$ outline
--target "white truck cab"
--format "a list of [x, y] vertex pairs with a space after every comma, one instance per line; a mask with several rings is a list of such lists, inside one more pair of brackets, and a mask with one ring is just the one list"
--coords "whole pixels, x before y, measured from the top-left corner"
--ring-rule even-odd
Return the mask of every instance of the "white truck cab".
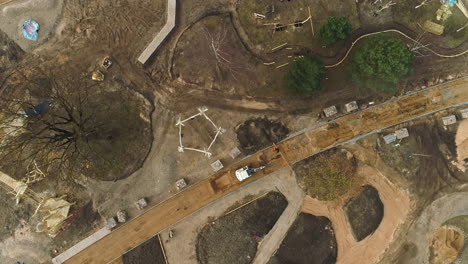
[[258, 168], [252, 168], [249, 166], [245, 166], [241, 168], [240, 168], [235, 171], [236, 178], [241, 182], [249, 178], [256, 172], [265, 168], [265, 166], [262, 166]]

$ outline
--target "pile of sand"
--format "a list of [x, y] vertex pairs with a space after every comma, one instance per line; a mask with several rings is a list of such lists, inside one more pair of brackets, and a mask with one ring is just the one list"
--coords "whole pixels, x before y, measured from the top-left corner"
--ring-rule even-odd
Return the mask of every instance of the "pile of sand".
[[450, 264], [456, 259], [464, 245], [464, 233], [459, 229], [455, 227], [451, 226], [443, 226], [434, 232], [431, 246], [432, 256], [432, 264]]
[[468, 119], [461, 122], [457, 131], [455, 141], [457, 148], [457, 157], [458, 161], [456, 164], [458, 168], [464, 172], [465, 172], [468, 167]]

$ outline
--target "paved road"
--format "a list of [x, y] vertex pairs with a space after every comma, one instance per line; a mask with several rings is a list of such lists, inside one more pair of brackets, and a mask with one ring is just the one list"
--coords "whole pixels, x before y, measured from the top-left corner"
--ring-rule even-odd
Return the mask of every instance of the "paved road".
[[233, 169], [249, 164], [256, 163], [272, 154], [270, 149], [259, 152], [239, 162], [230, 169], [225, 170], [215, 175], [210, 179], [201, 182], [154, 207], [143, 214], [117, 229], [110, 234], [70, 259], [65, 263], [70, 264], [95, 264], [108, 263], [118, 258], [126, 252], [163, 230], [198, 210], [249, 183], [267, 175], [272, 172], [306, 158], [336, 145], [390, 126], [459, 104], [468, 102], [468, 78], [462, 78], [393, 100], [353, 114], [345, 116], [325, 125], [312, 128], [279, 144], [283, 159], [277, 159], [269, 166], [267, 171], [257, 173], [255, 176], [240, 184], [233, 181], [221, 191], [214, 192], [211, 182], [220, 177], [231, 177]]

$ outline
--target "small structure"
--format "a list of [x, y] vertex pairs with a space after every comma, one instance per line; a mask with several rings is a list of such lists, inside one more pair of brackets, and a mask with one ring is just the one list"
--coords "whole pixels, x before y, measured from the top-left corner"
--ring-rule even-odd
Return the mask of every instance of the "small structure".
[[396, 137], [395, 133], [391, 133], [393, 134], [389, 134], [385, 136], [384, 135], [384, 140], [386, 144], [389, 144], [395, 142], [397, 138]]
[[234, 159], [240, 155], [241, 153], [241, 152], [238, 147], [235, 147], [234, 150], [233, 148], [229, 154], [232, 159]]
[[349, 113], [354, 111], [358, 110], [358, 105], [356, 101], [352, 101], [352, 102], [345, 104], [346, 111]]
[[113, 217], [109, 218], [106, 222], [106, 229], [110, 230], [115, 227], [116, 227], [118, 223], [117, 222], [115, 218]]
[[451, 116], [442, 117], [443, 124], [446, 126], [450, 125], [455, 124], [457, 120], [455, 115], [449, 115]]
[[219, 160], [217, 160], [211, 164], [212, 169], [216, 172], [220, 170], [224, 167], [221, 161]]
[[109, 57], [106, 57], [103, 59], [102, 66], [104, 69], [108, 69], [112, 64], [112, 62]]
[[187, 187], [187, 183], [186, 183], [185, 179], [182, 178], [182, 179], [177, 180], [176, 182], [176, 186], [177, 190], [179, 190], [183, 189]]
[[135, 203], [136, 207], [141, 210], [142, 209], [146, 208], [148, 204], [147, 205], [147, 201], [146, 198], [142, 198], [140, 199], [136, 202]]
[[27, 39], [35, 41], [38, 39], [38, 32], [40, 27], [38, 23], [36, 21], [32, 20], [28, 20], [23, 23], [22, 30], [23, 36]]
[[396, 131], [395, 132], [396, 139], [402, 139], [408, 137], [409, 137], [409, 133], [407, 128], [404, 128], [400, 129]]
[[468, 117], [468, 108], [464, 109], [463, 109], [460, 111], [463, 119], [467, 119]]
[[119, 223], [123, 223], [126, 222], [127, 218], [127, 214], [126, 212], [122, 210], [122, 211], [117, 212], [117, 220]]
[[98, 81], [103, 81], [104, 79], [104, 74], [99, 71], [94, 71], [92, 74], [91, 78], [93, 79], [91, 80]]
[[444, 31], [444, 26], [433, 22], [428, 20], [423, 24], [423, 29], [428, 32], [432, 33], [436, 35], [442, 35]]
[[328, 107], [324, 109], [323, 110], [323, 111], [325, 115], [325, 117], [329, 117], [334, 115], [338, 113], [336, 106], [331, 106], [329, 107]]
[[[175, 125], [179, 127], [179, 142], [178, 151], [180, 152], [184, 152], [184, 150], [189, 150], [204, 153], [206, 157], [210, 158], [212, 154], [210, 151], [211, 148], [215, 142], [219, 135], [223, 134], [226, 130], [221, 127], [218, 127], [206, 114], [209, 108], [205, 107], [201, 107], [199, 108], [198, 109], [198, 113], [191, 116], [183, 120], [179, 117]], [[210, 123], [215, 129], [215, 135], [210, 143], [207, 148], [201, 149], [200, 149], [193, 147], [187, 147], [183, 145], [183, 141], [182, 139], [183, 135], [182, 131], [182, 127], [185, 126], [184, 123], [194, 119], [199, 116], [203, 117], [210, 122]]]

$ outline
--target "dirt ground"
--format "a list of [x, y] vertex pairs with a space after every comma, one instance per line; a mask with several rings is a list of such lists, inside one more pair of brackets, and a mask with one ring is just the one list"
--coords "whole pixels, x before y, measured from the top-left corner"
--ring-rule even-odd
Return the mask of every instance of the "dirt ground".
[[329, 264], [336, 263], [337, 248], [333, 228], [329, 219], [325, 217], [319, 217], [308, 214], [301, 213], [296, 219], [282, 243], [279, 249], [269, 262], [269, 264]]
[[396, 146], [393, 144], [385, 144], [380, 136], [377, 140], [377, 150], [379, 154], [386, 163], [400, 173], [410, 184], [410, 193], [419, 197], [418, 201], [423, 202], [424, 198], [432, 198], [433, 195], [445, 188], [450, 188], [460, 182], [468, 180], [468, 176], [452, 165], [452, 161], [456, 161], [457, 156], [455, 139], [458, 123], [444, 128], [441, 118], [451, 114], [457, 114], [457, 110], [445, 111], [416, 122], [410, 122], [407, 126], [410, 136], [398, 142], [400, 145]]
[[266, 118], [259, 118], [245, 121], [243, 124], [236, 128], [237, 138], [240, 144], [240, 147], [244, 153], [251, 154], [256, 152], [275, 143], [279, 142], [286, 137], [289, 133], [289, 129], [280, 122], [278, 121], [270, 120]]
[[353, 231], [353, 234], [358, 242], [371, 234], [377, 229], [381, 222], [383, 217], [384, 210], [384, 206], [380, 200], [378, 192], [374, 187], [368, 185], [363, 188], [361, 193], [356, 197], [350, 200], [345, 206], [345, 211], [349, 222]]
[[463, 120], [459, 125], [456, 135], [455, 140], [457, 155], [458, 162], [456, 163], [458, 168], [463, 171], [465, 171], [468, 167], [468, 120]]
[[430, 252], [431, 256], [430, 257], [431, 261], [430, 262], [434, 264], [448, 264], [452, 263], [456, 260], [464, 246], [465, 235], [463, 231], [453, 226], [444, 225], [440, 228], [434, 232], [431, 245]]
[[283, 195], [277, 192], [273, 192], [260, 199], [232, 213], [222, 217], [206, 225], [199, 234], [197, 244], [197, 257], [200, 263], [207, 264], [250, 263], [255, 256], [257, 249], [257, 243], [266, 235], [276, 222], [287, 205], [287, 201]]
[[14, 196], [6, 193], [3, 187], [0, 191], [0, 207], [2, 211], [2, 214], [0, 214], [0, 223], [2, 223], [0, 230], [0, 241], [12, 235], [18, 224], [22, 221], [29, 221], [32, 215], [34, 208], [28, 202], [22, 201], [19, 205], [15, 205]]
[[162, 249], [157, 236], [156, 236], [146, 241], [136, 248], [133, 249], [127, 253], [123, 255], [122, 260], [123, 258], [123, 264], [167, 264], [164, 258]]
[[[314, 53], [329, 57], [335, 55], [338, 50], [343, 47], [343, 43], [339, 43], [333, 47], [327, 49], [317, 36], [320, 29], [325, 23], [329, 16], [338, 16], [347, 17], [352, 24], [354, 29], [360, 28], [360, 24], [355, 1], [351, 0], [341, 1], [331, 0], [333, 1], [309, 1], [305, 0], [293, 1], [280, 1], [270, 0], [266, 1], [244, 0], [238, 5], [237, 10], [241, 24], [246, 31], [249, 38], [258, 49], [266, 53], [272, 52], [272, 49], [282, 44], [287, 43], [293, 46], [302, 46], [311, 49]], [[305, 21], [309, 16], [308, 6], [312, 16], [315, 36], [312, 35], [312, 30], [310, 20], [300, 27], [296, 27], [292, 24], [298, 21]], [[284, 30], [275, 32], [272, 23], [276, 23], [289, 26]], [[265, 15], [266, 19], [259, 19], [254, 17], [253, 13], [257, 13]]]

